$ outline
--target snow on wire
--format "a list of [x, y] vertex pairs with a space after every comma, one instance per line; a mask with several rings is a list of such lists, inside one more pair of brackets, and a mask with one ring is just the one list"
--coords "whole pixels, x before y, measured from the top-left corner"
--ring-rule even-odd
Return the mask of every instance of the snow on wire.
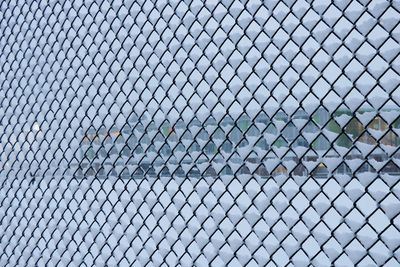
[[341, 266], [399, 266], [400, 257], [400, 1], [319, 1], [293, 0], [277, 1], [3, 1], [0, 10], [0, 266]]

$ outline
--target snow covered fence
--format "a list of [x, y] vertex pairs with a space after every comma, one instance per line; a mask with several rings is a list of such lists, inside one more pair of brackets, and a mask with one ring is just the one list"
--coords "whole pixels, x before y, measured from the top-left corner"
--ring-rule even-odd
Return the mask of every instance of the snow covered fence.
[[370, 266], [374, 265], [397, 266], [400, 241], [400, 233], [397, 221], [400, 208], [398, 177], [386, 176], [377, 179], [373, 173], [363, 173], [362, 177], [354, 178], [344, 175], [336, 180], [310, 180], [304, 177], [278, 177], [266, 180], [246, 177], [221, 177], [217, 179], [172, 179], [168, 178], [135, 180], [117, 179], [94, 180], [86, 179], [81, 180], [56, 177], [39, 181], [32, 185], [26, 180], [16, 180], [3, 186], [0, 191], [0, 210], [1, 226], [0, 230], [1, 266], [65, 266], [69, 264], [93, 266], [191, 266], [307, 266], [311, 263], [315, 266]]
[[228, 1], [135, 0], [119, 1], [27, 1], [0, 1], [0, 266], [353, 266], [400, 266], [400, 0], [310, 1], [306, 0]]

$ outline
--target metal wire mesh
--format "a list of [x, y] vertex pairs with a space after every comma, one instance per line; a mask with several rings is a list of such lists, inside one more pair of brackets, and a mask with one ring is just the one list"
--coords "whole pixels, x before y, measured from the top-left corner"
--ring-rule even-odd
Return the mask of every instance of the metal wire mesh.
[[371, 266], [398, 266], [400, 259], [400, 1], [290, 1], [77, 1], [1, 1], [0, 6], [0, 266]]

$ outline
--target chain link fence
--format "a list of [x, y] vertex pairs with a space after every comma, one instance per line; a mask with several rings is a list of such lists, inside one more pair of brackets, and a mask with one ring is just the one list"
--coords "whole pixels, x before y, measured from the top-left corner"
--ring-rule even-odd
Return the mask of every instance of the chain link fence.
[[0, 9], [0, 266], [356, 266], [400, 266], [400, 1], [375, 0], [341, 1], [276, 0], [262, 1], [36, 1], [1, 1]]

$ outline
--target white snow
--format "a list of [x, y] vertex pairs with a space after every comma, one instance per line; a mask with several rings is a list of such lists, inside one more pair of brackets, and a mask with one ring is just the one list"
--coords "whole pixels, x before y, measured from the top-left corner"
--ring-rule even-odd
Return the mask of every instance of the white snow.
[[[390, 125], [398, 118], [399, 88], [399, 27], [396, 22], [399, 4], [395, 1], [371, 1], [367, 4], [323, 1], [259, 1], [226, 3], [217, 1], [148, 1], [104, 2], [88, 5], [79, 0], [72, 3], [46, 5], [42, 3], [2, 3], [0, 10], [1, 23], [0, 89], [0, 170], [8, 175], [0, 181], [0, 265], [32, 266], [80, 264], [104, 266], [158, 266], [165, 262], [171, 266], [253, 266], [271, 264], [271, 259], [278, 265], [350, 266], [360, 260], [360, 265], [398, 265], [400, 194], [398, 175], [357, 171], [366, 162], [379, 171], [389, 161], [363, 157], [385, 154], [398, 165], [397, 145], [381, 143], [377, 146], [359, 140], [353, 143], [353, 150], [333, 143], [340, 134], [326, 129], [315, 131], [301, 130], [302, 138], [312, 144], [322, 132], [332, 147], [327, 156], [322, 149], [314, 153], [305, 146], [278, 146], [282, 130], [289, 124], [277, 119], [276, 111], [283, 111], [290, 119], [299, 107], [310, 115], [323, 105], [331, 115], [336, 109], [352, 111], [365, 129], [378, 114]], [[89, 175], [84, 181], [42, 173], [56, 169], [59, 174], [79, 164], [84, 133], [91, 125], [97, 130], [104, 126], [107, 132], [115, 126], [119, 132], [131, 115], [142, 116], [132, 133], [139, 138], [151, 120], [158, 129], [167, 119], [170, 127], [181, 119], [187, 123], [196, 117], [202, 124], [212, 116], [217, 123], [229, 115], [236, 121], [245, 112], [252, 121], [261, 111], [268, 115], [277, 131], [272, 133], [260, 127], [261, 134], [270, 148], [268, 152], [256, 146], [257, 137], [246, 136], [247, 144], [236, 148], [230, 162], [225, 159], [232, 154], [224, 151], [213, 160], [201, 155], [202, 163], [177, 163], [190, 158], [199, 161], [200, 151], [187, 153], [193, 138], [203, 150], [216, 127], [208, 125], [206, 138], [193, 137], [203, 128], [195, 126], [189, 129], [192, 134], [165, 164], [157, 151], [163, 147], [164, 140], [155, 143], [156, 150], [141, 138], [139, 145], [146, 155], [134, 154], [132, 161], [157, 161], [156, 173], [166, 166], [170, 172], [182, 169], [186, 173], [195, 165], [203, 173], [210, 165], [218, 172], [229, 166], [234, 173], [242, 167], [243, 159], [255, 152], [265, 157], [263, 163], [270, 174], [277, 168], [293, 171], [297, 161], [279, 159], [284, 156], [317, 157], [301, 163], [309, 173], [321, 165], [336, 179], [317, 181], [305, 176], [281, 174], [263, 180], [247, 174], [227, 175], [198, 179], [173, 177], [120, 180], [112, 172], [122, 173], [127, 162], [115, 153], [108, 158], [120, 166], [104, 166], [108, 179], [98, 180]], [[164, 142], [174, 149], [184, 129], [173, 129], [175, 136]], [[353, 116], [344, 114], [333, 118], [344, 129]], [[106, 152], [121, 151], [125, 143], [103, 144]], [[375, 130], [369, 127], [366, 132], [377, 140], [387, 134], [387, 130]], [[353, 173], [340, 175], [333, 173], [343, 161]], [[307, 124], [308, 118], [291, 119], [298, 130]], [[253, 173], [260, 164], [248, 162], [246, 166]], [[146, 139], [157, 136], [158, 130], [147, 130]], [[36, 172], [36, 182], [26, 176]], [[224, 138], [212, 142], [218, 146], [224, 142]], [[393, 126], [392, 131], [398, 134], [400, 130]], [[98, 146], [93, 152], [102, 152]], [[339, 158], [346, 155], [357, 158]]]
[[[48, 259], [65, 263], [82, 261], [89, 265], [102, 263], [112, 264], [125, 258], [127, 262], [136, 264], [150, 261], [142, 255], [157, 255], [150, 260], [155, 264], [171, 259], [175, 264], [186, 264], [194, 259], [191, 253], [187, 254], [184, 247], [196, 245], [199, 250], [196, 255], [204, 255], [203, 261], [209, 265], [214, 258], [222, 264], [228, 264], [233, 258], [242, 264], [254, 257], [258, 263], [268, 261], [268, 254], [252, 254], [258, 249], [265, 247], [269, 254], [282, 253], [300, 264], [309, 264], [310, 258], [298, 252], [301, 247], [308, 256], [319, 254], [319, 244], [327, 243], [322, 250], [331, 260], [333, 255], [339, 255], [342, 249], [348, 252], [350, 262], [363, 256], [364, 247], [375, 242], [378, 234], [382, 233], [382, 241], [374, 249], [373, 260], [383, 261], [398, 244], [400, 233], [398, 229], [390, 225], [391, 216], [398, 216], [400, 201], [397, 197], [387, 197], [388, 187], [379, 179], [368, 189], [371, 195], [366, 194], [355, 178], [346, 186], [346, 190], [337, 183], [319, 187], [310, 181], [299, 187], [294, 179], [288, 179], [280, 192], [273, 179], [264, 180], [256, 178], [238, 179], [227, 176], [216, 179], [190, 179], [172, 180], [167, 178], [138, 180], [129, 179], [79, 180], [59, 177], [47, 178], [33, 184], [23, 179], [20, 185], [1, 187], [3, 205], [0, 209], [3, 220], [9, 221], [20, 220], [19, 224], [10, 225], [0, 232], [3, 237], [0, 243], [3, 251], [23, 251], [27, 242], [18, 242], [14, 233], [25, 233], [19, 237], [32, 241], [38, 249], [32, 254], [22, 254], [20, 261], [37, 260], [42, 261]], [[278, 252], [280, 244], [272, 245], [272, 239], [283, 240], [284, 251]], [[49, 245], [58, 242], [69, 246], [63, 248]], [[328, 247], [336, 239], [340, 245]], [[378, 208], [378, 201], [382, 202], [383, 211]], [[237, 258], [228, 251], [237, 251]], [[378, 250], [379, 246], [387, 246], [385, 250]], [[16, 259], [10, 258], [11, 263], [17, 264]], [[123, 254], [132, 247], [132, 253]], [[173, 245], [173, 252], [166, 248]], [[333, 205], [328, 197], [335, 200]], [[19, 200], [14, 199], [15, 192]], [[321, 256], [320, 261], [327, 261]], [[371, 227], [366, 224], [367, 219]], [[334, 229], [333, 240], [331, 234]]]

